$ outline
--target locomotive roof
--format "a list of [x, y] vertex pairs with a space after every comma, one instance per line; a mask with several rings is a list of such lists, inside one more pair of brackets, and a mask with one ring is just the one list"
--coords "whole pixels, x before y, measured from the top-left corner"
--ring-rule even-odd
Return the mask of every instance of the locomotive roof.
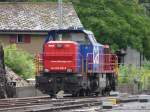
[[81, 32], [87, 34], [93, 34], [93, 32], [86, 30], [82, 29], [84, 28], [80, 28], [78, 29], [65, 29], [51, 30], [50, 29], [49, 34], [52, 33], [57, 33], [70, 32]]
[[72, 41], [50, 41], [46, 43], [72, 43], [76, 44], [76, 42]]

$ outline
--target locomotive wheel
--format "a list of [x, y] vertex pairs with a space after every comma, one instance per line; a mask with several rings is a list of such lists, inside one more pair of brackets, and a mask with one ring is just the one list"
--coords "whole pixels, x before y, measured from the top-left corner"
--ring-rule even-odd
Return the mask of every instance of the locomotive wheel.
[[0, 85], [0, 98], [7, 98], [7, 96], [4, 86]]
[[49, 94], [50, 98], [55, 98], [55, 95], [53, 94]]
[[100, 95], [100, 92], [96, 92], [95, 95], [98, 96]]
[[71, 95], [74, 97], [79, 97], [80, 95], [80, 93], [78, 92], [74, 93]]
[[87, 89], [86, 92], [86, 96], [90, 96], [91, 94], [89, 93], [91, 93], [89, 89]]
[[84, 96], [82, 97], [86, 96], [86, 91], [87, 90], [81, 89], [79, 93], [80, 93], [80, 96]]
[[79, 91], [72, 94], [72, 96], [76, 97], [83, 96], [87, 96], [87, 94], [86, 90], [82, 89], [80, 90]]
[[107, 93], [105, 89], [103, 90], [102, 91], [102, 96], [107, 96]]

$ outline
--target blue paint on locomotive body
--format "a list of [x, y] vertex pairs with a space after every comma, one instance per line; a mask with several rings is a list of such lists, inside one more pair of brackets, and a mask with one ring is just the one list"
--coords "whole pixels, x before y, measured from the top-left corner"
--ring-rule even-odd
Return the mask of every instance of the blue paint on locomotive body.
[[93, 49], [92, 45], [79, 44], [79, 54], [82, 54], [82, 62], [84, 66], [84, 72], [86, 72], [87, 61], [89, 57], [88, 58], [88, 54], [91, 54], [93, 50]]
[[[82, 54], [82, 56], [84, 64], [84, 72], [90, 72], [91, 74], [91, 72], [95, 73], [99, 73], [100, 71], [100, 66], [102, 66], [103, 62], [103, 56], [102, 58], [103, 50], [103, 46], [99, 44], [93, 44], [95, 45], [90, 44], [92, 45], [79, 45], [79, 54]], [[88, 70], [86, 71], [87, 67], [85, 66], [88, 66]]]
[[[82, 72], [82, 68], [84, 71], [85, 72], [95, 73], [99, 73], [101, 72], [100, 70], [100, 66], [102, 66], [103, 62], [103, 57], [100, 55], [103, 55], [104, 52], [103, 45], [97, 42], [92, 32], [91, 31], [83, 30], [53, 30], [49, 32], [48, 36], [45, 40], [45, 43], [51, 40], [55, 40], [56, 36], [56, 34], [61, 33], [65, 33], [63, 32], [68, 33], [66, 32], [71, 33], [84, 33], [86, 38], [88, 39], [89, 43], [78, 43], [77, 41], [78, 45], [78, 65], [77, 70], [78, 72]], [[82, 67], [84, 66], [84, 70]]]
[[[101, 64], [102, 66], [103, 60], [102, 55], [104, 52], [103, 53], [104, 49], [103, 51], [103, 45], [102, 45], [98, 43], [97, 42], [95, 39], [95, 38], [92, 32], [84, 30], [84, 33], [88, 36], [85, 36], [89, 39], [90, 43], [91, 44], [79, 44], [79, 53], [82, 54], [84, 62], [84, 72], [96, 73], [100, 73], [101, 72], [100, 69]], [[87, 69], [89, 70], [86, 70]]]
[[93, 69], [92, 69], [94, 73], [99, 73], [100, 71], [100, 67], [103, 63], [102, 55], [103, 53], [103, 46], [99, 44], [95, 45], [93, 47]]

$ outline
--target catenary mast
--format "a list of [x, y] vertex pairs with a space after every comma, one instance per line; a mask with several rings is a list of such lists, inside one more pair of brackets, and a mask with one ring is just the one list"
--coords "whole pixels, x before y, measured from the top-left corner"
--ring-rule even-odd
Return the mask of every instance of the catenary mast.
[[62, 22], [63, 18], [63, 14], [61, 13], [63, 13], [62, 9], [63, 11], [62, 6], [62, 0], [58, 0], [58, 19], [59, 29], [62, 29], [63, 28], [62, 25], [63, 27]]

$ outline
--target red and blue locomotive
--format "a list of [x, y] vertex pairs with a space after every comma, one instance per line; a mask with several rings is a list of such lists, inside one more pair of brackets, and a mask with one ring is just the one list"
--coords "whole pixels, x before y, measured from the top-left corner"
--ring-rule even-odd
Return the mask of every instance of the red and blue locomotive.
[[112, 90], [115, 90], [116, 85], [117, 69], [117, 57], [116, 55], [111, 53], [108, 45], [103, 45], [98, 43], [95, 38], [92, 32], [90, 31], [78, 29], [71, 29], [73, 30], [67, 29], [69, 30], [54, 30], [50, 31], [43, 46], [43, 53], [36, 56], [37, 60], [37, 66], [36, 87], [38, 88], [44, 93], [48, 94], [52, 96], [56, 95], [61, 89], [65, 92], [63, 93], [71, 94], [75, 96], [84, 95], [97, 94], [95, 95], [108, 93]]

